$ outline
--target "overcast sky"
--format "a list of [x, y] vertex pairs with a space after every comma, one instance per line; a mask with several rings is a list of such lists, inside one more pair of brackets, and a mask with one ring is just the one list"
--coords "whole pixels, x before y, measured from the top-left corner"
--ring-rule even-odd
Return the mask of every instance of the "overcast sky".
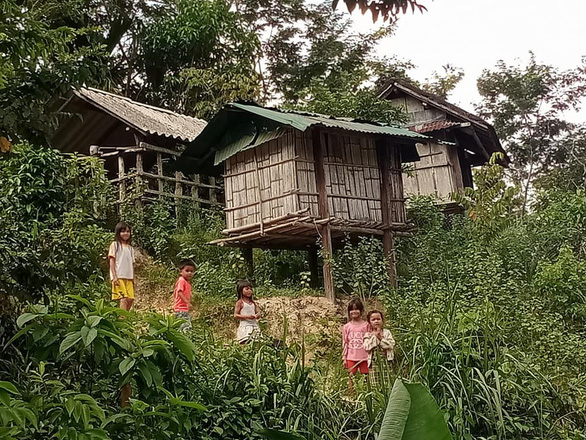
[[[465, 77], [448, 99], [468, 110], [473, 111], [473, 104], [480, 99], [476, 89], [476, 81], [484, 68], [492, 68], [500, 58], [507, 63], [526, 63], [529, 57], [529, 51], [533, 51], [538, 61], [565, 69], [580, 65], [582, 56], [586, 56], [586, 0], [510, 0], [419, 0], [429, 8], [427, 12], [406, 15], [400, 18], [395, 35], [381, 46], [380, 54], [395, 55], [403, 59], [410, 60], [418, 67], [409, 73], [417, 80], [423, 80], [429, 77], [434, 70], [441, 70], [441, 66], [448, 63], [464, 69]], [[369, 14], [361, 16], [357, 8], [351, 16], [356, 28], [363, 31], [376, 28]], [[586, 122], [586, 108], [570, 118], [577, 122]], [[345, 6], [341, 0], [338, 10], [342, 11]]]

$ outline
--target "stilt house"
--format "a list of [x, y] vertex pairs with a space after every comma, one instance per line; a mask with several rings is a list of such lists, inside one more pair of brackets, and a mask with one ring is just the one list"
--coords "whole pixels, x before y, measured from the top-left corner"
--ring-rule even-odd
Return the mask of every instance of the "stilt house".
[[242, 247], [250, 259], [254, 248], [310, 250], [310, 262], [317, 262], [317, 246], [321, 245], [324, 255], [324, 284], [327, 296], [333, 299], [334, 291], [329, 259], [333, 246], [346, 236], [374, 235], [383, 237], [392, 282], [396, 279], [393, 256], [393, 236], [409, 229], [406, 218], [401, 167], [402, 162], [418, 161], [416, 142], [426, 142], [427, 136], [392, 126], [314, 114], [280, 111], [247, 104], [230, 104], [220, 111], [183, 153], [180, 162], [183, 172], [224, 173], [227, 228], [223, 232], [226, 237], [211, 242], [218, 245]]
[[127, 191], [131, 185], [142, 190], [132, 195], [140, 200], [167, 198], [174, 200], [188, 200], [209, 205], [221, 205], [221, 187], [217, 185], [214, 177], [194, 175], [183, 175], [174, 171], [173, 164], [180, 155], [184, 145], [194, 140], [206, 125], [206, 121], [135, 101], [128, 98], [93, 88], [82, 88], [70, 92], [59, 105], [58, 111], [59, 125], [51, 140], [52, 146], [64, 152], [74, 152], [84, 155], [94, 155], [102, 158], [111, 182], [118, 187], [119, 202], [123, 202], [130, 195]]
[[418, 144], [417, 148], [421, 161], [411, 164], [411, 169], [404, 174], [405, 195], [431, 195], [440, 201], [449, 201], [451, 193], [462, 192], [465, 187], [473, 187], [472, 168], [487, 163], [494, 152], [503, 153], [503, 158], [500, 163], [506, 166], [509, 160], [499, 141], [493, 126], [481, 118], [464, 110], [433, 94], [422, 90], [407, 81], [393, 79], [382, 88], [379, 96], [388, 100], [405, 109], [409, 118], [408, 129], [431, 136], [432, 140], [425, 144]]

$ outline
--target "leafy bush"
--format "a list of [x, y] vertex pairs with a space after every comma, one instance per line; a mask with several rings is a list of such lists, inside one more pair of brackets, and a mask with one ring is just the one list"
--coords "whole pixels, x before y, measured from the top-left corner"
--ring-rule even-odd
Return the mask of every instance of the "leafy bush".
[[0, 212], [0, 253], [3, 263], [0, 269], [0, 293], [29, 298], [39, 298], [58, 286], [71, 282], [84, 279], [90, 274], [99, 272], [99, 264], [109, 236], [103, 228], [110, 214], [111, 189], [101, 165], [96, 159], [61, 155], [56, 150], [34, 147], [28, 144], [15, 145], [13, 152], [0, 158], [0, 202], [4, 208]]

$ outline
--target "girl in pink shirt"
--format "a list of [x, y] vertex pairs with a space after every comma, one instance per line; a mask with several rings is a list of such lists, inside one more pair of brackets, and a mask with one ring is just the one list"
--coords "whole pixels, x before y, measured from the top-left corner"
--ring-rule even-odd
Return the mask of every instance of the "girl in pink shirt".
[[[359, 299], [352, 299], [348, 304], [348, 314], [349, 322], [344, 325], [343, 330], [343, 357], [344, 365], [351, 375], [355, 375], [358, 371], [363, 374], [368, 374], [368, 354], [363, 345], [364, 335], [369, 331], [368, 322], [363, 319], [363, 315], [364, 307], [362, 303]], [[350, 386], [352, 389], [352, 384], [350, 381]]]

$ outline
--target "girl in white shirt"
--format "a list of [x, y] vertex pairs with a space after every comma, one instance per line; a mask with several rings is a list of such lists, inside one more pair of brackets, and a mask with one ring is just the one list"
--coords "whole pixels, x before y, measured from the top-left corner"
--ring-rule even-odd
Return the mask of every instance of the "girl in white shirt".
[[119, 222], [115, 227], [115, 240], [111, 243], [108, 254], [110, 271], [110, 276], [112, 283], [112, 299], [120, 302], [120, 308], [127, 310], [131, 308], [135, 297], [134, 290], [134, 270], [133, 266], [134, 260], [134, 250], [131, 244], [131, 229], [129, 225], [124, 222]]

